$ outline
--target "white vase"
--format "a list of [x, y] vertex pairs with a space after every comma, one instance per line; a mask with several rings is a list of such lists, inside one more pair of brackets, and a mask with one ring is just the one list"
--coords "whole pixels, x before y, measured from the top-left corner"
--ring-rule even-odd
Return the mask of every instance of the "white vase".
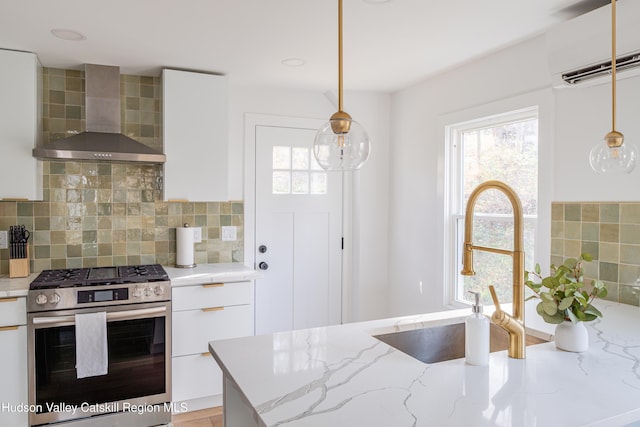
[[588, 350], [589, 342], [589, 337], [588, 332], [583, 322], [578, 322], [574, 323], [570, 321], [564, 321], [564, 322], [556, 326], [554, 340], [557, 348], [565, 351], [574, 352], [584, 352]]

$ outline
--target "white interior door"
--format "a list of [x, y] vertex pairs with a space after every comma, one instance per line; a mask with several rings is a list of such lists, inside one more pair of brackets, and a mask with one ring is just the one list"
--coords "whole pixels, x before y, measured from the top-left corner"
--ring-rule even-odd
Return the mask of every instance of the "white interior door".
[[256, 266], [262, 270], [264, 277], [256, 281], [256, 335], [288, 330], [337, 324], [341, 322], [342, 173], [325, 173], [317, 164], [312, 153], [312, 146], [316, 130], [288, 127], [256, 126], [255, 191], [256, 227], [255, 254]]

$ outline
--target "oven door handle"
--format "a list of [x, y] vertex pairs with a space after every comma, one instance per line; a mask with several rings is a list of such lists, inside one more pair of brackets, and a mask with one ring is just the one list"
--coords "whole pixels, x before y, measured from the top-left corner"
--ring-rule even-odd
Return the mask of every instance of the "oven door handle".
[[[151, 315], [164, 313], [168, 310], [166, 306], [160, 306], [162, 307], [157, 307], [142, 309], [131, 310], [112, 312], [106, 312], [107, 321], [113, 321], [117, 320], [130, 319], [142, 317], [148, 317]], [[32, 321], [34, 325], [53, 324], [60, 323], [71, 324], [75, 323], [75, 315], [70, 315], [68, 316], [40, 317], [34, 317]]]

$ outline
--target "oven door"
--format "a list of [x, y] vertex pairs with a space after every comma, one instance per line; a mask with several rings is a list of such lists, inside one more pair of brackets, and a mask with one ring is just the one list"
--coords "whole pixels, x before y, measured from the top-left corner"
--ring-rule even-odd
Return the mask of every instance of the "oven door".
[[[157, 412], [170, 410], [165, 403], [170, 402], [171, 378], [170, 348], [171, 312], [170, 302], [161, 302], [36, 313], [28, 314], [28, 328], [29, 404], [36, 410], [30, 413], [30, 426], [124, 411]], [[75, 314], [107, 311], [108, 373], [104, 375], [78, 379], [76, 371]]]

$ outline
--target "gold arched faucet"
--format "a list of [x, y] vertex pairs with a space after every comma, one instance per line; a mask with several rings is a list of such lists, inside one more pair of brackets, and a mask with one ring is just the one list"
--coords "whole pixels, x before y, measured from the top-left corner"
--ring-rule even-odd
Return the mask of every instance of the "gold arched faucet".
[[[512, 256], [513, 266], [513, 315], [503, 312], [500, 308], [499, 302], [492, 286], [489, 286], [496, 309], [491, 318], [492, 322], [498, 325], [507, 331], [509, 335], [509, 346], [508, 353], [510, 358], [525, 359], [524, 295], [524, 262], [523, 239], [523, 216], [521, 202], [514, 190], [502, 181], [493, 180], [481, 183], [472, 192], [467, 203], [465, 217], [465, 234], [463, 252], [463, 268], [460, 274], [470, 276], [475, 274], [473, 267], [473, 251], [478, 250]], [[514, 239], [513, 250], [500, 249], [473, 245], [472, 241], [473, 229], [473, 213], [476, 202], [481, 193], [490, 189], [498, 190], [505, 194], [511, 203], [514, 217]]]

